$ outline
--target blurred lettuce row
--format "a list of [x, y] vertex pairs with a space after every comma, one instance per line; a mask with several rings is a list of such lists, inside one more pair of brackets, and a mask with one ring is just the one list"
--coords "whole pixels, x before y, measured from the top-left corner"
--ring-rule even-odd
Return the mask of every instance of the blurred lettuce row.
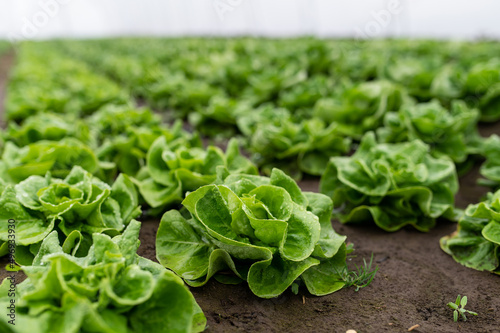
[[[137, 39], [58, 43], [58, 47], [75, 57], [89, 63], [119, 82], [127, 84], [133, 95], [169, 115], [185, 117], [193, 127], [209, 137], [229, 137], [243, 132], [254, 161], [267, 175], [275, 165], [297, 178], [303, 174], [322, 175], [329, 157], [346, 154], [350, 150], [348, 140], [359, 140], [366, 131], [375, 130], [386, 124], [384, 141], [401, 142], [403, 137], [417, 137], [432, 146], [433, 155], [450, 155], [461, 171], [466, 170], [471, 161], [467, 156], [476, 153], [478, 142], [469, 126], [481, 116], [484, 121], [487, 113], [500, 117], [500, 112], [495, 113], [495, 86], [500, 78], [495, 63], [498, 46], [493, 43], [440, 43], [426, 41], [410, 44], [406, 41], [322, 41], [311, 38], [277, 41], [256, 40], [249, 38], [228, 41], [190, 38], [186, 39]], [[434, 116], [437, 124], [428, 124]], [[270, 109], [284, 117], [274, 116]], [[480, 109], [479, 115], [472, 107]], [[247, 122], [260, 126], [248, 126]], [[467, 134], [459, 133], [463, 128]]]
[[426, 40], [419, 45], [409, 47], [405, 50], [401, 49], [398, 44], [404, 44], [408, 41], [398, 41], [388, 45], [389, 49], [386, 59], [380, 59], [377, 69], [377, 78], [391, 81], [404, 87], [407, 93], [419, 102], [427, 102], [434, 98], [440, 100], [445, 106], [455, 99], [465, 100], [469, 107], [480, 109], [480, 121], [491, 122], [500, 120], [500, 110], [498, 106], [500, 95], [500, 58], [498, 58], [498, 46], [493, 43], [456, 43], [452, 42], [445, 45], [440, 45], [441, 52], [429, 52], [432, 48]]
[[233, 284], [246, 281], [254, 294], [265, 299], [278, 296], [291, 286], [303, 283], [312, 295], [326, 295], [343, 288], [345, 284], [339, 274], [345, 265], [347, 249], [345, 243], [346, 237], [338, 235], [331, 226], [332, 201], [326, 196], [318, 193], [302, 192], [294, 180], [278, 169], [274, 169], [269, 177], [231, 174], [220, 178], [216, 184], [204, 186], [188, 194], [182, 203], [184, 207], [181, 211], [171, 210], [163, 215], [157, 234], [156, 245], [157, 257], [160, 263], [184, 279], [187, 284], [194, 287], [203, 285], [212, 277], [222, 283]]
[[[173, 110], [184, 116], [193, 111], [200, 112], [210, 105], [212, 96], [216, 95], [238, 100], [245, 99], [255, 107], [270, 103], [273, 107], [285, 107], [295, 114], [309, 113], [320, 99], [332, 99], [332, 91], [340, 89], [339, 83], [348, 80], [357, 85], [369, 81], [379, 82], [384, 81], [400, 86], [403, 92], [419, 102], [427, 102], [434, 98], [447, 105], [454, 99], [464, 99], [470, 106], [480, 108], [482, 121], [494, 121], [500, 119], [498, 104], [500, 78], [498, 53], [499, 47], [493, 42], [442, 42], [393, 40], [360, 41], [318, 40], [311, 38], [284, 40], [259, 40], [248, 38], [226, 41], [211, 39], [139, 39], [73, 42], [59, 43], [58, 47], [62, 48], [70, 54], [97, 67], [123, 84], [128, 84], [133, 94], [147, 100], [149, 104], [164, 110]], [[349, 99], [349, 93], [343, 97]]]
[[258, 171], [254, 164], [240, 154], [237, 139], [230, 140], [225, 153], [219, 148], [215, 146], [209, 146], [205, 149], [195, 145], [187, 145], [184, 140], [170, 142], [163, 136], [154, 141], [147, 154], [146, 165], [133, 180], [136, 184], [142, 197], [151, 209], [148, 213], [154, 215], [164, 212], [166, 207], [178, 204], [184, 199], [186, 193], [215, 182], [218, 175], [229, 173], [234, 174], [246, 174], [257, 175]]
[[480, 174], [487, 179], [480, 179], [478, 182], [484, 185], [490, 186], [496, 189], [500, 187], [500, 137], [497, 135], [491, 135], [488, 139], [484, 140], [482, 147], [482, 153], [486, 160], [481, 166], [480, 170]]
[[430, 145], [432, 153], [435, 157], [448, 156], [464, 171], [472, 164], [469, 155], [480, 153], [481, 139], [477, 131], [477, 123], [479, 119], [479, 111], [468, 107], [464, 101], [452, 100], [448, 111], [437, 99], [426, 103], [417, 103], [406, 93], [404, 88], [388, 81], [381, 80], [354, 84], [346, 84], [334, 96], [318, 98], [313, 108], [302, 114], [295, 114], [284, 108], [275, 108], [270, 103], [256, 108], [247, 100], [240, 101], [218, 96], [211, 99], [208, 107], [191, 114], [189, 120], [195, 127], [208, 134], [204, 127], [219, 133], [225, 133], [222, 128], [233, 133], [240, 132], [247, 138], [249, 151], [253, 153], [252, 158], [267, 175], [274, 166], [280, 167], [299, 180], [303, 173], [313, 175], [322, 175], [330, 157], [344, 155], [349, 152], [351, 139], [358, 140], [368, 131], [375, 130], [381, 142], [395, 143], [419, 139]]
[[[259, 112], [257, 107], [256, 109], [249, 100], [232, 98], [222, 95], [215, 95], [210, 98], [207, 106], [201, 107], [198, 106], [193, 112], [189, 113], [188, 118], [189, 123], [198, 131], [206, 136], [218, 138], [218, 137], [225, 138], [233, 136], [240, 132], [237, 126], [237, 122], [239, 118], [254, 112]], [[264, 121], [266, 119], [260, 119]]]
[[374, 221], [377, 226], [387, 231], [396, 231], [408, 224], [419, 230], [426, 232], [435, 226], [436, 218], [442, 217], [455, 220], [454, 205], [454, 196], [458, 190], [458, 181], [454, 163], [448, 158], [437, 159], [431, 156], [429, 146], [417, 139], [409, 142], [391, 144], [377, 143], [373, 132], [369, 132], [363, 138], [357, 151], [351, 157], [334, 157], [330, 159], [328, 166], [320, 181], [320, 192], [332, 197], [334, 208], [334, 217], [339, 218], [342, 223], [358, 223]]
[[404, 52], [399, 53], [393, 49], [386, 61], [386, 66], [383, 66], [378, 75], [386, 79], [404, 86], [408, 94], [420, 101], [426, 101], [432, 98], [439, 98], [443, 100], [460, 97], [461, 91], [461, 79], [464, 75], [462, 67], [454, 61], [447, 61], [445, 52], [441, 53], [425, 54], [417, 54], [421, 52], [410, 53]]
[[6, 118], [10, 121], [22, 122], [30, 116], [40, 112], [53, 112], [62, 114], [69, 113], [79, 116], [91, 114], [106, 104], [133, 105], [128, 92], [115, 83], [107, 78], [97, 74], [83, 62], [76, 60], [65, 55], [49, 44], [25, 42], [21, 44], [16, 65], [13, 70], [8, 86], [5, 104]]
[[398, 112], [390, 112], [385, 115], [384, 120], [384, 126], [377, 129], [377, 137], [381, 142], [392, 143], [410, 141], [419, 139], [430, 146], [431, 152], [435, 157], [448, 156], [456, 163], [464, 163], [469, 154], [479, 153], [481, 143], [481, 139], [477, 130], [477, 124], [479, 117], [479, 110], [468, 108], [464, 101], [457, 100], [453, 101], [449, 110], [441, 105], [436, 99], [430, 102], [403, 106]]
[[78, 257], [69, 255], [60, 244], [58, 233], [54, 230], [44, 239], [32, 266], [21, 267], [27, 276], [26, 280], [16, 286], [15, 297], [9, 293], [11, 282], [7, 277], [0, 286], [0, 306], [8, 311], [14, 298], [16, 303], [14, 326], [8, 321], [14, 319], [5, 314], [0, 320], [0, 331], [7, 333], [67, 333], [90, 332], [116, 333], [167, 332], [202, 332], [206, 325], [206, 318], [190, 292], [180, 278], [160, 265], [135, 254], [140, 244], [139, 237], [140, 223], [132, 219], [122, 235], [113, 237], [103, 234], [93, 234], [90, 248], [86, 256]]
[[500, 253], [499, 249], [500, 243], [500, 191], [493, 193], [488, 193], [487, 198], [483, 201], [477, 204], [472, 204], [468, 206], [463, 216], [458, 223], [457, 231], [448, 236], [441, 238], [440, 243], [442, 250], [452, 256], [454, 260], [463, 265], [481, 271], [486, 270], [500, 275]]
[[265, 174], [269, 174], [273, 167], [280, 167], [298, 179], [304, 174], [321, 175], [329, 157], [347, 153], [350, 149], [350, 139], [343, 136], [336, 123], [328, 127], [321, 119], [313, 119], [297, 121], [287, 109], [264, 105], [254, 109], [248, 101], [230, 100], [218, 97], [214, 97], [210, 106], [200, 113], [192, 113], [189, 120], [202, 133], [209, 134], [204, 128], [221, 133], [236, 132], [242, 133], [248, 150], [252, 153], [251, 158]]
[[48, 141], [42, 140], [20, 148], [11, 142], [6, 142], [0, 163], [0, 179], [6, 183], [16, 184], [24, 180], [33, 175], [44, 175], [50, 171], [55, 177], [62, 178], [66, 177], [75, 165], [79, 165], [86, 170], [92, 173], [97, 173], [101, 170], [100, 163], [93, 150], [88, 146], [74, 138], [65, 138], [58, 141]]
[[10, 142], [19, 147], [23, 147], [41, 141], [56, 141], [68, 138], [73, 138], [78, 140], [91, 146], [95, 146], [96, 140], [91, 135], [89, 127], [83, 119], [71, 114], [59, 114], [51, 112], [39, 112], [28, 117], [20, 124], [13, 122], [8, 122], [6, 129], [0, 132], [4, 142]]
[[61, 242], [65, 253], [80, 256], [86, 255], [91, 245], [91, 234], [96, 233], [103, 233], [113, 236], [120, 234], [129, 222], [141, 213], [136, 188], [128, 176], [121, 174], [111, 186], [101, 181], [79, 166], [74, 166], [69, 174], [64, 179], [52, 177], [50, 171], [44, 177], [33, 175], [16, 185], [6, 184], [0, 184], [0, 255], [6, 255], [9, 251], [9, 219], [15, 219], [16, 243], [16, 262], [22, 265], [30, 265], [40, 250], [40, 245], [53, 230]]
[[197, 133], [190, 133], [184, 130], [181, 121], [177, 121], [170, 126], [163, 124], [158, 116], [148, 109], [126, 109], [119, 107], [111, 107], [98, 112], [87, 119], [88, 125], [98, 138], [96, 154], [99, 159], [109, 165], [105, 171], [107, 179], [113, 179], [121, 172], [134, 177], [141, 169], [146, 167], [147, 155], [154, 141], [160, 138], [173, 146], [202, 147], [202, 142]]
[[[431, 41], [383, 40], [362, 41], [348, 40], [319, 40], [312, 38], [304, 38], [284, 40], [268, 40], [245, 38], [229, 40], [191, 38], [175, 39], [132, 39], [66, 42], [58, 44], [68, 53], [97, 67], [122, 83], [133, 81], [132, 92], [152, 101], [161, 101], [166, 109], [190, 110], [184, 106], [204, 107], [212, 95], [249, 99], [257, 105], [270, 102], [275, 106], [288, 107], [292, 112], [304, 108], [311, 108], [317, 100], [332, 90], [330, 84], [348, 77], [356, 83], [375, 80], [387, 80], [403, 86], [408, 93], [422, 103], [436, 97], [445, 103], [456, 98], [482, 98], [491, 86], [498, 82], [498, 46], [493, 42], [451, 42], [447, 43]], [[182, 94], [193, 98], [177, 98], [174, 92], [175, 86], [182, 87]]]
[[171, 126], [162, 125], [159, 116], [155, 115], [149, 109], [107, 105], [88, 117], [82, 119], [70, 114], [41, 113], [31, 116], [20, 125], [10, 122], [7, 129], [1, 132], [2, 142], [2, 160], [0, 164], [0, 177], [6, 182], [17, 183], [32, 175], [43, 175], [49, 171], [56, 177], [65, 177], [74, 165], [79, 165], [108, 183], [112, 182], [120, 172], [135, 176], [146, 163], [147, 153], [151, 145], [157, 138], [162, 137], [168, 142], [175, 142], [179, 144], [201, 146], [201, 141], [197, 134], [191, 134], [183, 130], [180, 120]]
[[[343, 93], [335, 93], [333, 97], [327, 88], [334, 85], [330, 82], [316, 79], [314, 89], [318, 91], [314, 98], [307, 98], [302, 88], [290, 91], [285, 90], [280, 92], [286, 97], [286, 102], [279, 102], [282, 107], [278, 108], [269, 103], [258, 106], [249, 98], [239, 100], [217, 96], [212, 98], [206, 108], [200, 108], [197, 112], [190, 114], [189, 121], [201, 132], [210, 135], [212, 130], [223, 134], [221, 127], [233, 132], [241, 132], [248, 140], [248, 149], [253, 153], [252, 157], [267, 175], [274, 166], [284, 169], [298, 179], [304, 173], [318, 176], [323, 173], [329, 157], [343, 155], [350, 151], [351, 138], [359, 139], [365, 131], [375, 129], [382, 125], [383, 118], [386, 112], [398, 110], [402, 104], [412, 102], [400, 87], [387, 81], [376, 81], [358, 84], [344, 83], [337, 87]], [[300, 104], [301, 96], [309, 101], [313, 99], [313, 104], [307, 107], [307, 103]]]
[[28, 117], [20, 124], [13, 122], [8, 122], [7, 127], [2, 133], [3, 141], [10, 141], [19, 146], [23, 146], [43, 140], [50, 140], [55, 141], [70, 137], [77, 139], [94, 148], [102, 144], [111, 136], [125, 136], [129, 131], [141, 129], [151, 128], [155, 129], [162, 126], [160, 117], [147, 108], [137, 108], [129, 106], [109, 104], [101, 107], [91, 115], [82, 117], [72, 114], [60, 114], [50, 111], [37, 113]]

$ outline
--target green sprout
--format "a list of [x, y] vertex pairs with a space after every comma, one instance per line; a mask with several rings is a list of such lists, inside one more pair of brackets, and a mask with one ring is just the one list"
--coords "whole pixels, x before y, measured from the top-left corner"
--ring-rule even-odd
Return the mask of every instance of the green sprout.
[[458, 315], [460, 314], [462, 317], [465, 322], [467, 319], [465, 313], [467, 313], [475, 316], [479, 315], [475, 312], [464, 309], [467, 303], [467, 296], [460, 297], [462, 296], [458, 295], [456, 300], [455, 303], [451, 302], [448, 303], [447, 306], [454, 310], [453, 315], [454, 319], [454, 323], [458, 321]]
[[347, 262], [341, 271], [337, 271], [337, 273], [345, 284], [345, 287], [349, 287], [354, 286], [356, 287], [355, 291], [359, 291], [359, 289], [363, 288], [369, 285], [373, 280], [378, 270], [378, 266], [372, 270], [373, 258], [373, 252], [368, 264], [365, 259], [363, 259], [364, 265], [359, 267], [355, 264], [355, 269], [349, 270]]

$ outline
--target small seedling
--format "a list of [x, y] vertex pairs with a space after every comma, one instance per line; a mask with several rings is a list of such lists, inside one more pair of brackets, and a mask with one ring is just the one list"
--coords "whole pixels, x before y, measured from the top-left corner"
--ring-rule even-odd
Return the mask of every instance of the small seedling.
[[464, 309], [467, 303], [467, 296], [460, 297], [462, 296], [458, 295], [456, 300], [455, 303], [451, 302], [450, 302], [446, 305], [455, 311], [453, 312], [454, 322], [455, 322], [459, 321], [458, 320], [459, 313], [462, 317], [465, 322], [467, 319], [465, 313], [466, 313], [477, 316], [478, 314], [475, 312]]
[[355, 269], [349, 270], [347, 262], [341, 271], [337, 271], [337, 273], [345, 284], [346, 287], [356, 286], [355, 291], [359, 291], [359, 289], [363, 288], [369, 285], [373, 280], [378, 270], [378, 266], [372, 271], [373, 257], [373, 252], [368, 264], [365, 259], [363, 259], [364, 265], [359, 267], [355, 264]]

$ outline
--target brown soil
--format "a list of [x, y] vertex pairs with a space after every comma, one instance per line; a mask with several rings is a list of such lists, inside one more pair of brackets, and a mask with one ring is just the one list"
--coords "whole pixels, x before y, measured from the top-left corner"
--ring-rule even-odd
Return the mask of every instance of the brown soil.
[[[345, 226], [333, 220], [335, 231], [348, 236], [348, 242], [353, 242], [356, 250], [351, 264], [359, 264], [373, 253], [380, 271], [371, 285], [357, 292], [353, 289], [345, 289], [325, 297], [314, 297], [302, 289], [297, 296], [288, 291], [278, 298], [267, 300], [259, 298], [252, 294], [246, 285], [223, 285], [213, 280], [203, 287], [191, 289], [208, 319], [207, 332], [338, 332], [343, 333], [350, 329], [361, 332], [404, 332], [414, 325], [420, 325], [411, 332], [500, 332], [500, 277], [486, 272], [480, 272], [461, 266], [439, 249], [439, 238], [456, 230], [456, 224], [441, 220], [435, 229], [428, 233], [423, 233], [407, 228], [394, 233], [387, 233], [372, 226]], [[489, 189], [475, 185], [479, 172], [477, 167], [461, 179], [461, 186], [456, 205], [464, 208], [468, 203], [477, 202]], [[140, 238], [142, 243], [139, 251], [140, 255], [155, 260], [155, 237], [159, 220], [144, 221]], [[454, 300], [458, 294], [467, 295], [469, 299], [467, 308], [480, 314], [476, 317], [470, 316], [467, 322], [453, 323], [452, 311], [446, 307], [446, 303]], [[13, 54], [0, 58], [0, 99], [5, 83], [7, 70], [13, 59]], [[319, 182], [315, 179], [308, 179], [300, 183], [303, 190], [317, 190]], [[500, 133], [500, 124], [482, 126], [482, 134]], [[7, 272], [2, 268], [0, 272], [0, 278], [5, 277]], [[6, 265], [6, 258], [1, 258], [0, 267]], [[24, 274], [17, 273], [17, 277], [20, 281]]]

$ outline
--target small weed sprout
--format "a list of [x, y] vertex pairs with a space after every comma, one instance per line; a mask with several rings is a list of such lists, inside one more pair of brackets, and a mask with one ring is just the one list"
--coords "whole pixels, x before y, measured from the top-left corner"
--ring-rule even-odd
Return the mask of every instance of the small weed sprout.
[[465, 313], [467, 313], [475, 316], [479, 315], [475, 312], [464, 309], [467, 303], [467, 296], [462, 296], [458, 295], [456, 300], [453, 304], [453, 302], [450, 302], [446, 305], [455, 311], [453, 312], [454, 322], [457, 322], [459, 318], [458, 317], [459, 313], [462, 317], [464, 322], [465, 321], [467, 320]]
[[373, 252], [368, 264], [365, 259], [363, 259], [364, 265], [359, 267], [355, 264], [355, 269], [349, 270], [346, 262], [345, 266], [339, 271], [337, 273], [345, 284], [346, 287], [350, 287], [352, 286], [356, 287], [355, 292], [359, 291], [359, 289], [363, 288], [369, 285], [373, 280], [378, 270], [378, 265], [372, 271], [373, 257]]

